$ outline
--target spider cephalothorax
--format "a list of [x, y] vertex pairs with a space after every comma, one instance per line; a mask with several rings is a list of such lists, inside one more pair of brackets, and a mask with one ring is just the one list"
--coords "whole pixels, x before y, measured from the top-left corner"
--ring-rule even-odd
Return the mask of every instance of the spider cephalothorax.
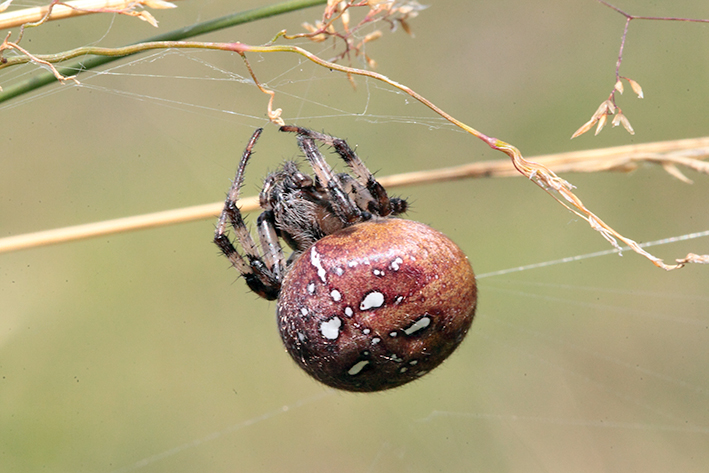
[[[296, 132], [299, 146], [314, 171], [314, 177], [301, 172], [294, 162], [286, 162], [281, 169], [267, 176], [259, 197], [263, 212], [257, 220], [259, 244], [251, 237], [237, 206], [245, 168], [262, 129], [256, 130], [245, 150], [216, 229], [214, 241], [254, 292], [269, 300], [276, 300], [279, 329], [286, 348], [296, 362], [315, 378], [331, 386], [351, 391], [376, 391], [401, 385], [423, 375], [446, 359], [463, 339], [472, 322], [477, 300], [474, 274], [466, 256], [454, 243], [442, 234], [421, 223], [394, 218], [407, 210], [406, 200], [390, 197], [344, 140], [295, 126], [282, 126], [281, 131]], [[331, 146], [353, 173], [334, 173], [320, 152], [317, 141]], [[242, 253], [237, 250], [226, 234], [228, 223], [233, 227]], [[285, 259], [279, 238], [284, 240], [294, 251]]]

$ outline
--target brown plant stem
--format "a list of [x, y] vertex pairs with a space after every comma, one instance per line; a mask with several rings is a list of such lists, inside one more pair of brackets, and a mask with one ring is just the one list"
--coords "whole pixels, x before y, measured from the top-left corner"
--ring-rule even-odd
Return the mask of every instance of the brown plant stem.
[[[584, 151], [538, 156], [533, 160], [560, 172], [630, 171], [643, 162], [683, 165], [699, 172], [709, 174], [709, 163], [698, 160], [709, 155], [709, 137], [650, 143]], [[9, 252], [119, 233], [216, 218], [224, 207], [222, 202], [206, 204], [98, 222], [0, 238], [0, 253]], [[381, 184], [388, 188], [430, 184], [462, 179], [490, 177], [509, 177], [521, 176], [508, 159], [472, 163], [461, 166], [406, 173], [379, 178]], [[240, 199], [242, 212], [250, 212], [258, 209], [258, 197]]]
[[[304, 49], [296, 46], [278, 45], [251, 46], [239, 42], [231, 43], [211, 43], [176, 41], [160, 41], [149, 43], [142, 43], [121, 48], [102, 48], [86, 47], [55, 55], [9, 58], [0, 68], [6, 67], [13, 58], [26, 62], [34, 60], [45, 61], [49, 63], [58, 62], [83, 54], [91, 54], [115, 56], [127, 55], [151, 49], [180, 48], [195, 48], [212, 49], [236, 52], [244, 58], [250, 73], [260, 90], [270, 95], [268, 106], [268, 116], [271, 121], [278, 124], [283, 123], [280, 109], [272, 110], [275, 92], [269, 90], [260, 84], [253, 70], [248, 64], [245, 53], [264, 53], [285, 52], [301, 55], [314, 63], [331, 70], [342, 72], [349, 76], [365, 76], [385, 83], [407, 94], [426, 106], [446, 120], [481, 140], [493, 149], [500, 151], [508, 155], [515, 169], [536, 184], [566, 208], [588, 222], [591, 228], [599, 232], [611, 245], [620, 250], [619, 240], [634, 251], [650, 260], [657, 267], [667, 270], [682, 268], [686, 263], [709, 263], [709, 255], [688, 255], [684, 258], [676, 260], [677, 264], [669, 265], [646, 251], [635, 241], [624, 236], [606, 223], [598, 216], [588, 209], [573, 191], [574, 186], [543, 165], [525, 159], [517, 148], [499, 139], [490, 137], [455, 118], [412, 89], [385, 76], [375, 72], [342, 65], [324, 60]], [[278, 35], [286, 35], [284, 31]], [[4, 45], [11, 46], [7, 41]]]

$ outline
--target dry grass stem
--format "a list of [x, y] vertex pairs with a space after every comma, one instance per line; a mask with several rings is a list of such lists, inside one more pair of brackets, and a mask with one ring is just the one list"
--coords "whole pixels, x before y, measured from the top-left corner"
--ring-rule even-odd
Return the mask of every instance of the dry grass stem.
[[[680, 268], [688, 262], [703, 263], [709, 261], [709, 256], [690, 255], [677, 260], [678, 264], [669, 265], [643, 250], [636, 242], [621, 235], [588, 209], [573, 192], [574, 186], [558, 176], [551, 168], [569, 173], [571, 169], [550, 163], [541, 158], [532, 161], [525, 159], [517, 148], [503, 141], [485, 134], [460, 121], [411, 88], [374, 71], [356, 68], [325, 60], [298, 46], [272, 44], [253, 46], [239, 42], [227, 43], [212, 43], [181, 41], [156, 41], [115, 48], [84, 47], [54, 55], [27, 55], [3, 59], [0, 69], [29, 61], [40, 62], [47, 65], [68, 60], [79, 55], [125, 56], [152, 49], [177, 48], [195, 48], [231, 51], [241, 55], [255, 83], [261, 91], [269, 95], [268, 116], [273, 123], [282, 124], [281, 109], [273, 109], [275, 93], [260, 84], [246, 57], [247, 53], [286, 53], [297, 54], [322, 67], [346, 74], [348, 78], [362, 76], [385, 83], [407, 94], [451, 123], [479, 139], [495, 150], [503, 152], [510, 158], [512, 167], [544, 190], [569, 210], [585, 220], [620, 252], [619, 240], [650, 260], [658, 267], [668, 270]], [[85, 228], [57, 230], [65, 236], [50, 232], [0, 239], [0, 252], [40, 245], [44, 241], [51, 243], [81, 238], [83, 234], [93, 236], [207, 217], [190, 207], [190, 218], [183, 218], [179, 209], [168, 213], [138, 217], [138, 222], [121, 220], [105, 229], [106, 222]], [[706, 155], [706, 149], [690, 154], [670, 154], [667, 150], [635, 148], [632, 152], [626, 150], [628, 157], [618, 156], [580, 165], [575, 171], [626, 170], [634, 169], [639, 161], [652, 161], [660, 163], [669, 173], [686, 182], [690, 181], [677, 169], [679, 165], [707, 173], [707, 166], [697, 158], [697, 154]], [[612, 120], [613, 127], [622, 124], [631, 135], [634, 130], [615, 102], [615, 93], [623, 90], [618, 80], [627, 80], [634, 92], [642, 98], [642, 90], [636, 82], [618, 74], [623, 45], [621, 46], [614, 87], [608, 99], [603, 102], [591, 119], [576, 132], [574, 136], [587, 132], [596, 124], [596, 133], [600, 132], [610, 116], [616, 115]], [[344, 32], [335, 32], [334, 36], [347, 42], [346, 54], [351, 49], [348, 42], [349, 18], [344, 11], [326, 11], [323, 26], [304, 35], [313, 37], [326, 33], [332, 34], [332, 17], [343, 20]], [[418, 175], [419, 181], [412, 180], [406, 184], [432, 182], [436, 173], [441, 172], [448, 175], [445, 180], [476, 176], [475, 171], [437, 170]], [[481, 170], [481, 175], [490, 176], [495, 175], [496, 162]], [[273, 38], [294, 38], [283, 30]], [[345, 6], [370, 5], [366, 3], [343, 2]], [[409, 8], [418, 5], [414, 0], [402, 3]], [[391, 5], [393, 9], [394, 2], [377, 2], [376, 5]], [[393, 182], [383, 179], [382, 184], [394, 187]], [[209, 217], [217, 214], [207, 205]], [[328, 2], [329, 9], [339, 2]], [[415, 8], [406, 15], [415, 16]], [[15, 46], [6, 41], [2, 46]]]
[[[40, 24], [46, 21], [56, 20], [95, 13], [101, 13], [106, 12], [128, 14], [150, 21], [151, 15], [144, 15], [148, 12], [135, 11], [135, 7], [164, 8], [173, 8], [177, 5], [161, 0], [75, 0], [66, 2], [49, 2], [46, 6], [22, 9], [0, 14], [0, 29], [6, 29], [34, 23]], [[156, 23], [150, 22], [156, 27]]]
[[[307, 38], [314, 42], [322, 42], [332, 38], [341, 41], [345, 47], [332, 60], [337, 61], [347, 57], [356, 56], [363, 56], [369, 67], [375, 67], [377, 63], [364, 52], [364, 45], [381, 37], [383, 32], [376, 30], [367, 34], [363, 39], [359, 39], [357, 32], [367, 25], [379, 22], [387, 23], [393, 32], [399, 24], [406, 33], [413, 36], [408, 21], [414, 18], [427, 7], [414, 0], [397, 1], [391, 0], [384, 1], [338, 0], [329, 0], [321, 18], [313, 24], [306, 22], [301, 25], [308, 32], [291, 35], [286, 34], [285, 30], [280, 32], [271, 42], [281, 37], [291, 40], [301, 38]], [[350, 9], [366, 6], [369, 10], [359, 22], [351, 23]]]
[[620, 125], [624, 127], [629, 134], [634, 135], [634, 130], [628, 119], [622, 112], [620, 108], [616, 103], [616, 92], [623, 95], [624, 89], [623, 80], [627, 81], [638, 98], [644, 98], [644, 94], [642, 88], [638, 82], [620, 74], [620, 70], [623, 59], [624, 48], [630, 24], [632, 20], [677, 21], [688, 22], [709, 23], [709, 19], [675, 18], [677, 17], [657, 17], [633, 15], [628, 13], [604, 0], [596, 0], [600, 3], [612, 9], [626, 18], [624, 31], [621, 37], [621, 42], [615, 70], [616, 81], [607, 100], [603, 102], [597, 111], [590, 120], [580, 127], [571, 137], [573, 139], [587, 132], [596, 125], [595, 135], [598, 135], [605, 125], [609, 115], [617, 114], [612, 121], [613, 127]]
[[[558, 172], [632, 171], [644, 162], [651, 162], [666, 166], [680, 166], [709, 175], [709, 163], [703, 161], [709, 154], [709, 137], [702, 138], [644, 144], [540, 156], [530, 159], [536, 163]], [[222, 202], [213, 203], [62, 228], [8, 237], [0, 239], [0, 253], [8, 252], [95, 237], [182, 223], [204, 219], [215, 219], [224, 207]], [[520, 176], [519, 172], [508, 159], [494, 161], [478, 162], [460, 166], [399, 174], [381, 178], [380, 182], [388, 188], [428, 184], [471, 178]], [[258, 200], [255, 196], [240, 200], [243, 212], [258, 210]], [[708, 256], [689, 254], [687, 262], [707, 262]]]
[[[75, 76], [65, 76], [59, 72], [51, 62], [39, 58], [17, 44], [17, 43], [9, 41], [11, 35], [10, 31], [0, 45], [0, 56], [7, 50], [14, 50], [24, 55], [27, 59], [27, 60], [47, 67], [58, 81], [63, 82], [71, 80], [78, 85], [79, 83]], [[2, 91], [2, 87], [0, 87], [0, 91]]]

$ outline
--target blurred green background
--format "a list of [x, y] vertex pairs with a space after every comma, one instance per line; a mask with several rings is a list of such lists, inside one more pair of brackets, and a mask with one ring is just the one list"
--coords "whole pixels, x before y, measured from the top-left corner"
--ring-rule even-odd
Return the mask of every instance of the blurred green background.
[[[275, 306], [250, 293], [211, 242], [214, 220], [204, 221], [0, 255], [0, 471], [104, 472], [283, 471], [301, 472], [508, 471], [705, 471], [709, 462], [709, 268], [697, 266], [667, 273], [631, 252], [480, 279], [479, 313], [467, 340], [443, 366], [412, 385], [379, 394], [347, 394], [324, 388], [301, 372], [283, 351], [274, 320]], [[559, 2], [465, 1], [436, 2], [410, 22], [415, 38], [397, 30], [366, 46], [381, 73], [408, 85], [462, 121], [518, 147], [528, 155], [709, 135], [709, 24], [637, 21], [631, 24], [621, 73], [640, 82], [647, 98], [639, 100], [628, 90], [618, 101], [636, 130], [634, 137], [617, 128], [568, 140], [610, 93], [625, 18], [593, 1]], [[198, 51], [154, 52], [81, 76], [82, 86], [57, 84], [0, 106], [4, 131], [0, 140], [0, 237], [222, 200], [251, 130], [264, 124], [266, 97], [242, 79], [248, 77], [239, 55]], [[418, 103], [382, 84], [356, 77], [356, 91], [345, 78], [285, 54], [249, 56], [259, 78], [275, 90], [286, 121], [347, 138], [372, 169], [384, 175], [505, 157], [442, 121]], [[445, 232], [467, 252], [478, 275], [610, 248], [598, 234], [524, 178], [454, 182], [396, 190], [412, 201], [411, 217]], [[587, 205], [623, 234], [642, 242], [709, 229], [709, 176], [687, 173], [696, 183], [687, 186], [653, 166], [628, 174], [566, 175]], [[105, 15], [55, 22], [27, 32], [22, 44], [37, 54], [90, 45], [117, 46], [156, 34], [156, 30], [139, 20]], [[263, 44], [284, 27], [293, 33], [322, 15], [319, 7], [210, 34], [199, 39]], [[258, 192], [260, 179], [284, 160], [299, 155], [294, 139], [267, 126], [247, 175], [246, 195]], [[176, 10], [155, 11], [162, 32], [262, 4], [255, 1], [179, 2]], [[709, 18], [706, 1], [648, 2], [617, 0], [618, 6], [639, 15]], [[707, 238], [652, 248], [669, 262], [690, 252], [709, 253]], [[0, 84], [6, 86], [38, 72], [38, 65], [0, 71]], [[298, 43], [327, 58], [333, 55], [327, 44]]]

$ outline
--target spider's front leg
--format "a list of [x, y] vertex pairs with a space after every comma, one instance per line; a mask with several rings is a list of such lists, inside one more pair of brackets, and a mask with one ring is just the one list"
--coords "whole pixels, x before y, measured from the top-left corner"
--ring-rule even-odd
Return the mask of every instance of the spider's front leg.
[[395, 215], [405, 213], [408, 207], [406, 200], [399, 198], [390, 198], [384, 188], [375, 178], [363, 162], [343, 139], [297, 126], [282, 126], [279, 131], [294, 132], [302, 137], [306, 137], [311, 140], [316, 140], [332, 147], [352, 171], [360, 185], [366, 188], [371, 197], [365, 210], [380, 216]]
[[[217, 223], [214, 238], [214, 242], [244, 278], [250, 289], [267, 300], [274, 300], [278, 298], [283, 274], [284, 262], [283, 256], [270, 212], [265, 212], [258, 218], [258, 230], [260, 242], [265, 255], [263, 258], [259, 255], [258, 248], [245, 223], [237, 204], [241, 187], [244, 180], [244, 172], [246, 165], [262, 129], [257, 129], [251, 138], [244, 152], [234, 181], [226, 198], [224, 208]], [[244, 251], [244, 255], [240, 254], [227, 235], [228, 223], [234, 229], [236, 240]]]
[[324, 159], [313, 139], [305, 135], [299, 134], [297, 138], [299, 146], [306, 156], [317, 176], [319, 181], [327, 190], [330, 196], [330, 204], [333, 210], [340, 220], [348, 224], [354, 223], [371, 218], [371, 215], [366, 208], [359, 208], [343, 187], [343, 184]]

